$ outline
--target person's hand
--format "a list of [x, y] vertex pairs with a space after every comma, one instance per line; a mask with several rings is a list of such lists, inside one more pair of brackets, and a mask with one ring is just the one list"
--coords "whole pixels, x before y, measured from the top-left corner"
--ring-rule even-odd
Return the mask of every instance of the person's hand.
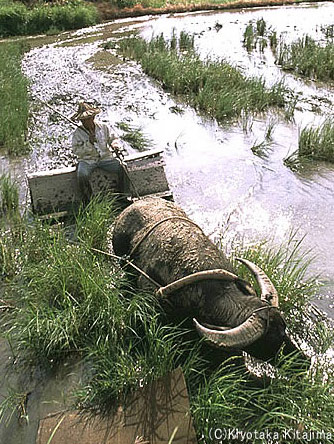
[[116, 150], [122, 150], [122, 147], [120, 139], [117, 138], [113, 140], [111, 144], [111, 147]]
[[142, 436], [137, 436], [135, 440], [134, 444], [150, 444], [149, 441], [145, 440], [146, 439]]
[[124, 156], [126, 153], [124, 149], [120, 140], [121, 139], [115, 138], [110, 145], [111, 149], [115, 154], [117, 157], [124, 158]]

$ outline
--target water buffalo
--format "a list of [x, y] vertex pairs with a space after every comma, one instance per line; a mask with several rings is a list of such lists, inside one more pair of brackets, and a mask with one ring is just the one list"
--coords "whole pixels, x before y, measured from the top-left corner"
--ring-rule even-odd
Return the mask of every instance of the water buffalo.
[[204, 336], [210, 344], [228, 350], [243, 350], [262, 360], [270, 360], [275, 356], [282, 345], [286, 342], [291, 348], [291, 342], [285, 333], [285, 323], [278, 309], [278, 295], [270, 280], [259, 267], [246, 260], [241, 261], [254, 273], [259, 285], [261, 296], [257, 296], [250, 284], [235, 275], [231, 264], [224, 254], [203, 232], [195, 223], [188, 219], [184, 211], [171, 202], [152, 197], [139, 200], [132, 204], [121, 213], [116, 221], [113, 234], [113, 247], [116, 254], [130, 256], [132, 261], [148, 275], [150, 279], [140, 274], [138, 278], [138, 286], [145, 289], [152, 289], [152, 281], [156, 282], [160, 288], [156, 294], [168, 302], [174, 312], [187, 318], [192, 318], [199, 333]]

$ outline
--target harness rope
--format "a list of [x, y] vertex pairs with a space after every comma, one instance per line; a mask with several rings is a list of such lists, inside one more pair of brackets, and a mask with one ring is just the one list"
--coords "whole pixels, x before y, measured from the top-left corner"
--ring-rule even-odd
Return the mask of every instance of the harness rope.
[[133, 256], [134, 253], [140, 245], [154, 230], [156, 228], [163, 223], [169, 220], [177, 219], [178, 220], [182, 220], [190, 223], [195, 226], [204, 234], [202, 229], [194, 222], [187, 218], [180, 216], [170, 216], [159, 221], [150, 226], [144, 234], [134, 246], [130, 252], [129, 257]]

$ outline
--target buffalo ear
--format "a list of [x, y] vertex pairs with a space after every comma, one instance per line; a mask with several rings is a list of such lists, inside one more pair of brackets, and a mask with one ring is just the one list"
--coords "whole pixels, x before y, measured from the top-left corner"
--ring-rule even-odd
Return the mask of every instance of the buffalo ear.
[[238, 278], [235, 282], [236, 285], [239, 290], [243, 293], [248, 296], [256, 296], [256, 293], [252, 286], [247, 281], [240, 278]]

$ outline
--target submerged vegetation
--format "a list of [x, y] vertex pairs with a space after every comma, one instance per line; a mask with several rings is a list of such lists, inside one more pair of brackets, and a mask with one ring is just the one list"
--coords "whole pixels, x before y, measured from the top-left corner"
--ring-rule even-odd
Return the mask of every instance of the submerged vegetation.
[[4, 1], [0, 1], [0, 36], [4, 37], [16, 35], [25, 35], [46, 32], [53, 33], [71, 29], [77, 29], [95, 24], [99, 22], [99, 17], [96, 7], [80, 0], [71, 0], [58, 3], [36, 3], [31, 8], [20, 2]]
[[0, 57], [1, 61], [0, 68], [0, 77], [1, 81], [0, 96], [1, 105], [0, 118], [0, 147], [2, 147], [10, 154], [18, 155], [27, 152], [27, 131], [29, 110], [28, 97], [28, 81], [21, 71], [21, 64], [22, 56], [25, 50], [23, 45], [15, 43], [0, 44]]
[[[249, 432], [266, 429], [271, 433], [282, 433], [287, 428], [331, 432], [334, 409], [331, 373], [325, 381], [320, 361], [310, 372], [295, 367], [296, 357], [283, 358], [277, 377], [268, 384], [255, 384], [245, 367], [236, 359], [223, 360], [213, 365], [212, 359], [218, 352], [202, 346], [202, 341], [184, 325], [169, 325], [153, 295], [137, 291], [118, 263], [103, 255], [96, 255], [92, 248], [105, 249], [110, 224], [116, 211], [115, 201], [98, 199], [92, 201], [86, 209], [79, 212], [72, 226], [33, 221], [28, 224], [21, 220], [1, 229], [1, 270], [4, 287], [3, 298], [11, 308], [4, 316], [5, 332], [18, 361], [25, 366], [54, 367], [67, 356], [73, 355], [83, 360], [89, 370], [81, 388], [76, 391], [77, 404], [81, 409], [105, 413], [111, 409], [115, 400], [122, 401], [127, 392], [158, 377], [179, 366], [183, 369], [189, 391], [192, 412], [200, 442], [207, 442], [210, 429], [221, 425]], [[265, 269], [280, 292], [282, 308], [295, 335], [303, 331], [302, 339], [325, 352], [329, 331], [317, 327], [305, 332], [306, 305], [314, 295], [317, 287], [316, 280], [306, 278], [308, 259], [302, 256], [299, 244], [293, 236], [289, 243], [274, 251], [265, 244], [259, 244], [242, 252], [243, 256], [256, 262]], [[0, 405], [0, 414], [4, 413], [6, 406], [12, 408], [12, 401], [21, 397], [11, 394]]]
[[[164, 88], [181, 97], [197, 109], [215, 118], [220, 122], [225, 120], [239, 117], [243, 113], [255, 113], [264, 111], [270, 107], [283, 108], [286, 102], [285, 95], [287, 91], [282, 83], [276, 83], [270, 88], [266, 88], [263, 80], [256, 78], [247, 78], [236, 68], [223, 61], [201, 60], [193, 47], [193, 40], [189, 37], [180, 39], [177, 43], [174, 37], [169, 41], [161, 35], [148, 42], [138, 37], [125, 39], [120, 42], [120, 50], [123, 54], [140, 62], [145, 73], [160, 81]], [[186, 47], [183, 42], [187, 42]]]

